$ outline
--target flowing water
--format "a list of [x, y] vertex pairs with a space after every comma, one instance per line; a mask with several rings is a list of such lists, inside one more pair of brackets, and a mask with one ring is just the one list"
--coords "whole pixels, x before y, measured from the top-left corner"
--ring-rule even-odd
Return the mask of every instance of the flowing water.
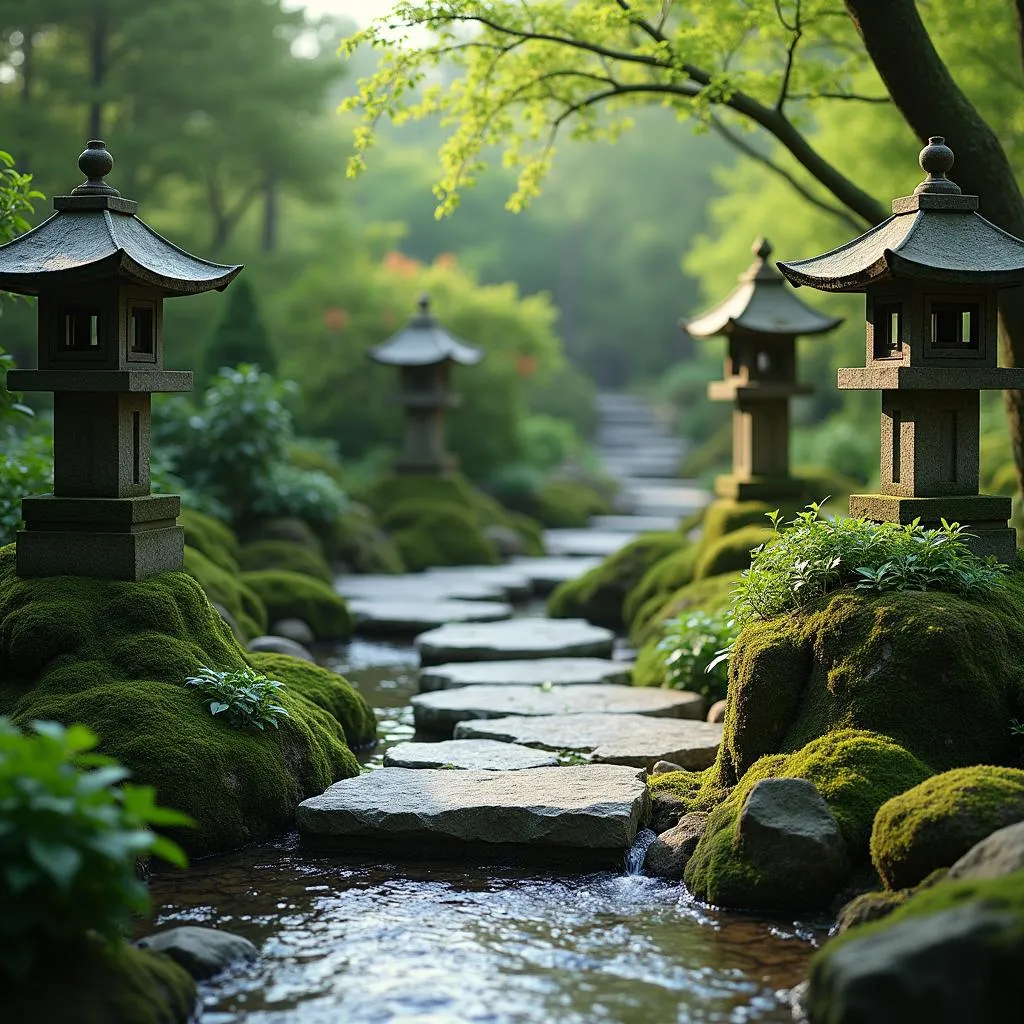
[[[235, 967], [204, 986], [201, 1024], [606, 1024], [736, 1024], [792, 1021], [787, 992], [804, 977], [808, 957], [824, 934], [824, 923], [781, 923], [712, 910], [693, 901], [684, 887], [637, 874], [650, 837], [641, 834], [623, 871], [571, 875], [509, 866], [440, 862], [376, 862], [305, 848], [295, 836], [193, 865], [187, 872], [154, 876], [152, 887], [158, 928], [187, 923], [221, 927], [249, 937], [262, 951], [257, 963]], [[407, 700], [416, 690], [416, 656], [407, 646], [356, 642], [326, 661], [352, 679], [376, 709], [384, 741], [366, 762], [379, 765], [383, 747], [413, 736]]]

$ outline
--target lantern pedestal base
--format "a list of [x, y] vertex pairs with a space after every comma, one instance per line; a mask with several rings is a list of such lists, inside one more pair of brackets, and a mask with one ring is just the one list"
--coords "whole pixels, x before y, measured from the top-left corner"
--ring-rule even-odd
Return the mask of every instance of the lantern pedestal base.
[[17, 572], [20, 577], [35, 577], [65, 575], [137, 581], [165, 572], [183, 570], [184, 532], [176, 523], [181, 501], [176, 495], [150, 495], [131, 498], [67, 498], [45, 495], [25, 498], [21, 506], [27, 529], [18, 532], [16, 542]]
[[906, 525], [918, 518], [924, 528], [940, 528], [942, 518], [965, 525], [973, 536], [964, 538], [966, 545], [979, 556], [995, 555], [1001, 563], [1013, 565], [1016, 559], [1016, 531], [1007, 525], [1011, 512], [1011, 498], [989, 495], [956, 495], [945, 497], [904, 497], [880, 494], [858, 494], [850, 496], [849, 509], [851, 515], [864, 517], [875, 522], [888, 522]]
[[458, 459], [454, 456], [445, 456], [439, 459], [421, 460], [400, 456], [393, 465], [394, 473], [401, 475], [439, 476], [448, 476], [456, 472], [459, 466]]
[[720, 475], [715, 480], [714, 489], [717, 496], [738, 501], [792, 501], [806, 496], [807, 485], [806, 481], [787, 476], [754, 476], [742, 479], [732, 475]]

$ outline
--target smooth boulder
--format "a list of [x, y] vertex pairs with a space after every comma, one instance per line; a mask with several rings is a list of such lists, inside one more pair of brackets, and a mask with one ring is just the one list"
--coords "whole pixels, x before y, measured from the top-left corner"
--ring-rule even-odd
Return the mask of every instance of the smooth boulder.
[[287, 637], [274, 635], [267, 635], [254, 638], [247, 644], [247, 648], [250, 652], [281, 654], [297, 658], [312, 663], [316, 662], [313, 656], [305, 646]]
[[997, 830], [976, 844], [953, 864], [948, 873], [948, 880], [961, 880], [995, 878], [1024, 869], [1024, 821]]
[[156, 933], [139, 940], [136, 944], [141, 948], [167, 955], [187, 971], [194, 979], [203, 980], [211, 977], [234, 962], [253, 960], [258, 956], [258, 951], [254, 944], [245, 938], [226, 931], [198, 926], [180, 926]]
[[645, 864], [645, 873], [651, 876], [674, 880], [683, 879], [684, 870], [707, 826], [708, 814], [704, 812], [692, 812], [681, 817], [677, 824], [666, 831], [661, 833], [648, 849]]

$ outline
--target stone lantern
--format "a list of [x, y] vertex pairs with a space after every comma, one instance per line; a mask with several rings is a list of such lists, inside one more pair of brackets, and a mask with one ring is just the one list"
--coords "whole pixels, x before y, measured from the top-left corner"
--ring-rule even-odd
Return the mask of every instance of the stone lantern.
[[417, 312], [400, 332], [368, 352], [369, 357], [379, 363], [398, 367], [400, 380], [399, 401], [404, 411], [404, 427], [401, 453], [394, 467], [399, 474], [444, 475], [456, 468], [456, 459], [445, 451], [445, 413], [459, 404], [459, 398], [450, 388], [451, 364], [474, 365], [483, 358], [482, 350], [463, 343], [448, 332], [431, 313], [429, 296], [423, 295], [419, 299]]
[[718, 496], [739, 500], [774, 500], [800, 496], [805, 484], [789, 475], [789, 397], [810, 393], [812, 389], [796, 380], [796, 337], [831, 332], [842, 320], [823, 315], [803, 303], [768, 261], [772, 249], [767, 240], [757, 239], [752, 247], [757, 260], [740, 276], [738, 286], [714, 308], [679, 325], [694, 338], [727, 337], [724, 380], [709, 383], [708, 394], [712, 400], [733, 402], [733, 473], [717, 477], [715, 489]]
[[1015, 558], [1015, 532], [1006, 524], [1012, 508], [1009, 497], [979, 495], [979, 391], [1024, 388], [1024, 370], [997, 367], [997, 305], [999, 289], [1024, 284], [1024, 242], [993, 225], [978, 213], [978, 197], [966, 195], [946, 175], [955, 158], [942, 137], [932, 137], [920, 155], [920, 166], [928, 175], [911, 196], [894, 199], [891, 218], [845, 245], [815, 258], [777, 265], [792, 283], [834, 292], [866, 293], [866, 366], [838, 370], [839, 389], [881, 390], [881, 494], [850, 496], [850, 512], [876, 521], [906, 524], [919, 517], [924, 526], [937, 527], [942, 518], [966, 524], [977, 537], [968, 541], [977, 554], [993, 554], [1008, 564]]
[[38, 369], [12, 371], [7, 379], [11, 390], [53, 391], [54, 479], [53, 494], [26, 497], [21, 505], [26, 528], [17, 535], [17, 572], [22, 576], [70, 575], [135, 580], [183, 567], [183, 533], [176, 523], [181, 501], [177, 495], [150, 495], [151, 393], [192, 390], [192, 372], [163, 369], [162, 303], [165, 298], [225, 288], [242, 268], [209, 263], [180, 250], [135, 216], [136, 205], [103, 180], [114, 164], [102, 141], [90, 141], [78, 164], [88, 180], [54, 202], [55, 213], [43, 223], [0, 248], [0, 289], [38, 298]]

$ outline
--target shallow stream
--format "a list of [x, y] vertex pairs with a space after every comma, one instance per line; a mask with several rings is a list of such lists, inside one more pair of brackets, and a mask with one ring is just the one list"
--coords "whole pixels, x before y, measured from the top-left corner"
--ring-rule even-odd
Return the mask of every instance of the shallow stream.
[[[626, 873], [603, 872], [569, 876], [532, 869], [448, 862], [376, 863], [305, 848], [292, 836], [241, 852], [196, 863], [186, 872], [155, 876], [152, 887], [158, 928], [187, 923], [221, 927], [249, 937], [263, 951], [259, 962], [230, 970], [203, 988], [202, 1024], [569, 1024], [736, 1024], [792, 1021], [787, 991], [804, 977], [808, 957], [824, 934], [822, 923], [782, 923], [711, 910], [695, 903], [682, 886]], [[325, 660], [355, 683], [378, 712], [383, 741], [366, 761], [378, 765], [385, 747], [413, 735], [408, 699], [416, 690], [416, 655], [408, 646], [354, 642]]]

